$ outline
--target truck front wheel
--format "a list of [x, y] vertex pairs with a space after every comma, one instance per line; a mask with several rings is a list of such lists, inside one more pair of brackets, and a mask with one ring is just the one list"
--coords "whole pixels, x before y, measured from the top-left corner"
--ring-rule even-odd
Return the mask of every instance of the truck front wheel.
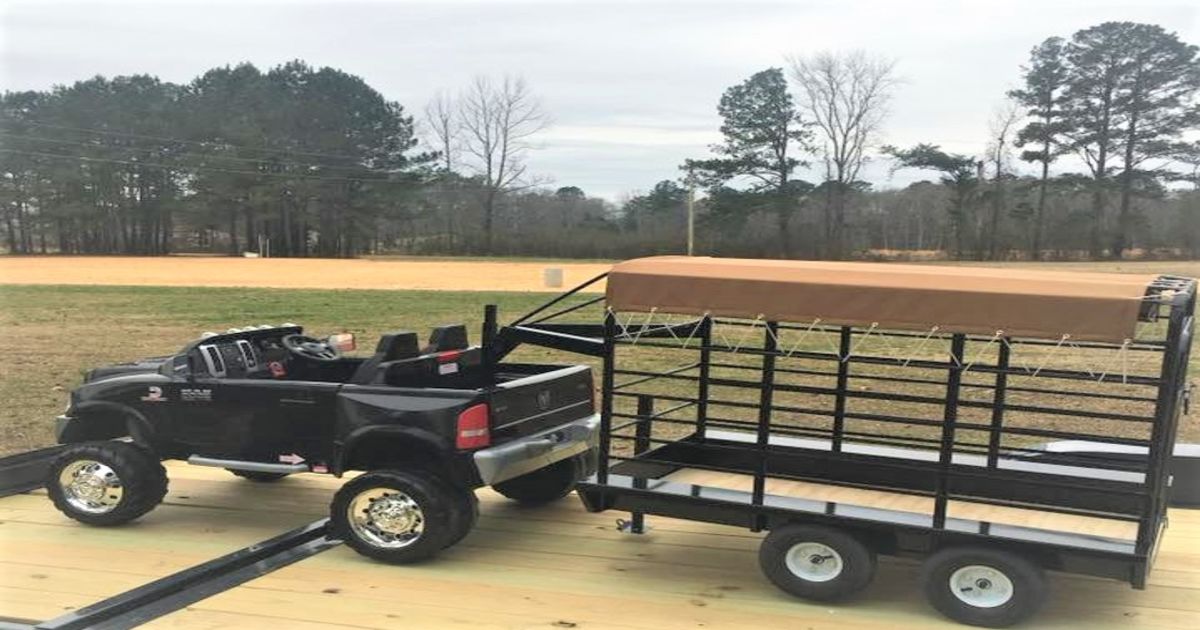
[[50, 467], [46, 480], [47, 493], [57, 509], [70, 518], [89, 525], [105, 526], [122, 524], [142, 516], [160, 503], [166, 494], [168, 482], [165, 470], [157, 456], [146, 448], [127, 442], [112, 441], [83, 443], [68, 448], [58, 456]]
[[529, 506], [545, 504], [565, 497], [574, 489], [578, 476], [578, 464], [576, 458], [569, 458], [536, 471], [495, 484], [493, 488], [503, 496]]
[[426, 474], [395, 470], [380, 470], [363, 474], [348, 482], [336, 493], [331, 505], [331, 522], [333, 534], [360, 554], [389, 563], [402, 564], [417, 562], [433, 556], [453, 541], [456, 536], [465, 535], [462, 524], [470, 521], [471, 516], [463, 511], [470, 507], [458, 491], [438, 478]]

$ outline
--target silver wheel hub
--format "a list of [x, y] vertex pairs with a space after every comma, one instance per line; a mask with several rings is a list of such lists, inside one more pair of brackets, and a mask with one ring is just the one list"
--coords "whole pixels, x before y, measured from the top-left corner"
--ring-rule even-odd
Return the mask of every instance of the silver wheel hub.
[[105, 464], [94, 460], [77, 460], [64, 467], [59, 476], [59, 484], [66, 502], [76, 509], [89, 514], [102, 514], [110, 512], [120, 504], [123, 494], [123, 484], [112, 468]]
[[788, 550], [785, 556], [785, 563], [788, 569], [799, 578], [812, 582], [825, 582], [835, 579], [843, 572], [844, 562], [840, 554], [831, 547], [821, 543], [809, 541], [795, 544]]
[[1008, 576], [998, 569], [984, 565], [968, 565], [960, 568], [952, 573], [949, 579], [949, 586], [953, 594], [961, 601], [971, 606], [982, 608], [993, 608], [1003, 605], [1012, 599], [1014, 591], [1013, 583]]
[[348, 523], [353, 533], [360, 539], [376, 547], [391, 549], [407, 547], [419, 539], [424, 530], [425, 518], [419, 504], [403, 491], [387, 488], [371, 488], [360, 493], [351, 500], [347, 509]]

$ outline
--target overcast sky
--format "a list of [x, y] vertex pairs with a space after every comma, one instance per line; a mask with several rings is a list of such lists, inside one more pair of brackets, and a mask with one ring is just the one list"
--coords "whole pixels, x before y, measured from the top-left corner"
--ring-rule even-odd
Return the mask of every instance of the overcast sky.
[[[930, 141], [957, 152], [978, 153], [985, 145], [989, 119], [1017, 78], [1030, 48], [1045, 38], [1114, 19], [1158, 23], [1191, 43], [1200, 43], [1200, 2], [1175, 0], [825, 1], [757, 3], [617, 2], [287, 2], [268, 0], [219, 1], [75, 2], [0, 0], [0, 89], [43, 89], [96, 75], [150, 73], [172, 82], [187, 82], [210, 67], [247, 61], [264, 68], [296, 58], [357, 74], [385, 95], [417, 113], [435, 90], [459, 90], [474, 75], [523, 74], [555, 121], [529, 159], [530, 170], [611, 200], [679, 175], [678, 166], [687, 157], [703, 157], [718, 138], [715, 105], [724, 89], [767, 67], [784, 65], [786, 55], [859, 48], [896, 59], [903, 84], [897, 88], [883, 139], [897, 146]], [[881, 159], [864, 173], [879, 186], [899, 186], [922, 177], [921, 173], [889, 173]]]

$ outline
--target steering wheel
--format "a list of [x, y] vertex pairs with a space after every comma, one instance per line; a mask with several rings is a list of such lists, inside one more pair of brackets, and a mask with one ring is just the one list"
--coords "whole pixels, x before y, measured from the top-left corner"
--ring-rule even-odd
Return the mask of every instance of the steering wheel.
[[341, 353], [337, 348], [325, 341], [299, 334], [290, 334], [282, 337], [280, 341], [284, 348], [297, 357], [319, 362], [333, 362], [341, 358]]

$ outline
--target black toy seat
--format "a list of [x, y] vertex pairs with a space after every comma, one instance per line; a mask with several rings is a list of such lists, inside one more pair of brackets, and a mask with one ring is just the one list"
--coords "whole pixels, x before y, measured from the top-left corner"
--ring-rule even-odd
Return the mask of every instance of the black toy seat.
[[469, 340], [465, 324], [453, 324], [434, 328], [431, 332], [428, 345], [422, 350], [422, 354], [431, 354], [442, 352], [467, 349], [469, 345]]
[[422, 354], [416, 332], [404, 331], [382, 334], [373, 356], [366, 360], [356, 369], [349, 382], [356, 384], [368, 384], [378, 381], [378, 368], [382, 363], [416, 357]]

